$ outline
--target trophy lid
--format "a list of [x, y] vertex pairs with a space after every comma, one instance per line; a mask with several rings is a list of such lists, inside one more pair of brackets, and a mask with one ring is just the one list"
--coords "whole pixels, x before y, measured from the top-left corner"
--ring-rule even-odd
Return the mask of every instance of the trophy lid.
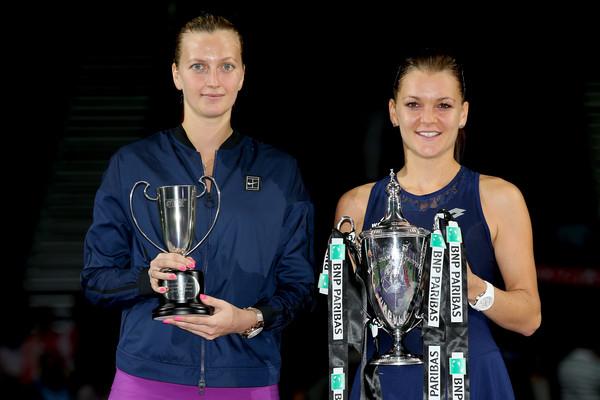
[[429, 232], [425, 229], [411, 225], [404, 217], [401, 210], [400, 191], [400, 184], [396, 181], [394, 171], [390, 168], [390, 181], [386, 186], [386, 192], [388, 196], [385, 215], [376, 226], [369, 230], [361, 232], [360, 237], [387, 236], [391, 235], [416, 236], [427, 235]]

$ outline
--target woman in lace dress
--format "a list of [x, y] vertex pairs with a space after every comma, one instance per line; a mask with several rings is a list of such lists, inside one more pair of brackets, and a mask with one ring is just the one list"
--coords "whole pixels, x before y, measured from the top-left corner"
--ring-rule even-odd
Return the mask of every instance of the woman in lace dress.
[[[523, 196], [517, 187], [501, 178], [478, 174], [461, 165], [459, 159], [469, 108], [465, 95], [462, 67], [454, 58], [446, 54], [426, 52], [406, 59], [399, 69], [394, 88], [394, 97], [388, 102], [391, 123], [399, 128], [403, 142], [405, 166], [395, 175], [400, 185], [403, 215], [411, 224], [431, 230], [436, 211], [442, 208], [450, 211], [461, 227], [466, 248], [468, 299], [473, 307], [469, 307], [469, 362], [471, 399], [504, 400], [515, 398], [502, 357], [490, 331], [490, 321], [506, 329], [528, 336], [534, 333], [542, 322], [533, 251], [531, 222]], [[347, 192], [339, 199], [335, 218], [336, 224], [342, 216], [349, 216], [355, 221], [356, 233], [369, 229], [384, 216], [387, 196], [385, 186], [390, 180], [386, 175], [381, 181], [362, 185]], [[379, 366], [379, 376], [384, 399], [423, 399], [423, 365], [396, 367]], [[411, 352], [422, 354], [421, 332], [416, 328], [407, 335], [405, 343]], [[392, 344], [384, 333], [380, 339], [382, 352]], [[358, 399], [360, 380], [356, 377], [351, 398]], [[484, 296], [492, 300], [487, 309], [475, 300]], [[498, 270], [502, 279], [494, 282]], [[350, 230], [346, 223], [341, 230]]]

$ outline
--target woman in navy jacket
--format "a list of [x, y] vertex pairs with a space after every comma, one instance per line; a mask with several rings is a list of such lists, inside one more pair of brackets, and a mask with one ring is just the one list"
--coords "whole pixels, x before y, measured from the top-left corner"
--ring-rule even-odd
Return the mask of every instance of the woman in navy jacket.
[[[183, 28], [178, 37], [172, 72], [175, 85], [183, 93], [184, 117], [181, 126], [160, 132], [119, 149], [111, 160], [95, 199], [93, 221], [85, 240], [85, 264], [81, 277], [82, 287], [87, 298], [96, 305], [122, 307], [120, 338], [116, 356], [116, 372], [110, 399], [139, 398], [164, 398], [165, 394], [181, 399], [197, 397], [200, 390], [205, 398], [279, 398], [277, 385], [280, 372], [280, 332], [301, 311], [311, 310], [314, 304], [313, 208], [295, 160], [289, 155], [234, 131], [231, 126], [231, 111], [245, 76], [240, 33], [227, 20], [207, 14], [194, 19]], [[142, 180], [151, 183], [150, 191], [162, 185], [196, 184], [202, 175], [214, 176], [222, 198], [219, 216], [213, 230], [199, 248], [187, 257], [158, 251], [136, 228], [129, 207], [129, 195], [136, 182]], [[152, 319], [152, 312], [166, 288], [159, 286], [159, 280], [174, 279], [165, 269], [195, 269], [203, 272], [205, 286], [201, 301], [215, 310], [212, 316], [185, 315], [158, 321]], [[162, 235], [156, 204], [143, 197], [141, 188], [133, 198], [133, 208], [141, 229], [156, 243], [161, 243]], [[216, 212], [214, 187], [198, 200], [195, 244], [209, 230]]]

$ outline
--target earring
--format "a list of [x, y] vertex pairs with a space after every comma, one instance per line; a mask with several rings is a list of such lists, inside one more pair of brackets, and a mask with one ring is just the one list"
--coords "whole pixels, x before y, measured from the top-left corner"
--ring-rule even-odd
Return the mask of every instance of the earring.
[[463, 129], [465, 126], [465, 124], [461, 124], [460, 126], [459, 124], [459, 129]]
[[395, 128], [399, 126], [395, 123], [392, 123], [392, 126]]

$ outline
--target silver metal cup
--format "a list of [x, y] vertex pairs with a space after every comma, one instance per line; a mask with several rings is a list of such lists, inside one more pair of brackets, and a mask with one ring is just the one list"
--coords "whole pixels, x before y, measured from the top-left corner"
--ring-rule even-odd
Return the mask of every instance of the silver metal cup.
[[378, 319], [383, 325], [385, 330], [390, 333], [394, 341], [392, 348], [386, 353], [372, 360], [373, 365], [405, 365], [422, 363], [421, 357], [409, 353], [403, 344], [404, 336], [421, 322], [420, 312], [423, 292], [423, 265], [426, 236], [420, 228], [413, 227], [393, 232], [379, 231], [375, 228], [359, 235], [361, 242], [361, 258], [366, 266], [368, 276], [367, 289], [370, 303]]
[[168, 252], [180, 254], [186, 256], [192, 247], [195, 227], [196, 207], [196, 195], [197, 189], [195, 185], [177, 185], [175, 186], [164, 186], [157, 188], [157, 199], [164, 243], [167, 246]]
[[[422, 356], [411, 354], [402, 343], [406, 334], [419, 325], [422, 320], [421, 309], [424, 286], [423, 264], [425, 259], [427, 238], [430, 231], [409, 224], [402, 215], [399, 196], [400, 188], [391, 170], [390, 183], [385, 187], [388, 194], [386, 214], [376, 227], [358, 234], [360, 259], [354, 261], [365, 274], [369, 302], [383, 329], [393, 337], [393, 346], [389, 351], [372, 359], [369, 363], [377, 365], [409, 365], [422, 363]], [[353, 221], [348, 217], [343, 217], [338, 224], [338, 229], [345, 220]]]
[[[156, 189], [157, 198], [152, 198], [146, 193], [151, 184], [145, 181], [138, 181], [133, 185], [130, 195], [130, 210], [134, 223], [139, 231], [151, 244], [164, 253], [176, 253], [186, 257], [200, 246], [212, 231], [217, 220], [220, 210], [220, 191], [213, 177], [204, 175], [198, 182], [204, 187], [201, 193], [197, 195], [197, 187], [193, 185], [183, 185], [161, 186]], [[160, 305], [151, 313], [154, 319], [161, 320], [179, 315], [191, 314], [196, 315], [208, 315], [212, 313], [211, 308], [203, 304], [198, 297], [203, 291], [204, 284], [202, 272], [195, 270], [181, 271], [167, 268], [164, 272], [175, 274], [176, 280], [160, 280], [159, 284], [169, 289], [160, 299]], [[144, 195], [148, 200], [157, 202], [163, 240], [168, 250], [164, 249], [152, 241], [141, 229], [133, 211], [133, 195], [136, 187], [141, 184], [145, 184]], [[202, 239], [192, 248], [195, 231], [196, 207], [197, 199], [203, 196], [207, 189], [203, 179], [209, 179], [213, 184], [218, 196], [218, 205], [213, 223]]]

